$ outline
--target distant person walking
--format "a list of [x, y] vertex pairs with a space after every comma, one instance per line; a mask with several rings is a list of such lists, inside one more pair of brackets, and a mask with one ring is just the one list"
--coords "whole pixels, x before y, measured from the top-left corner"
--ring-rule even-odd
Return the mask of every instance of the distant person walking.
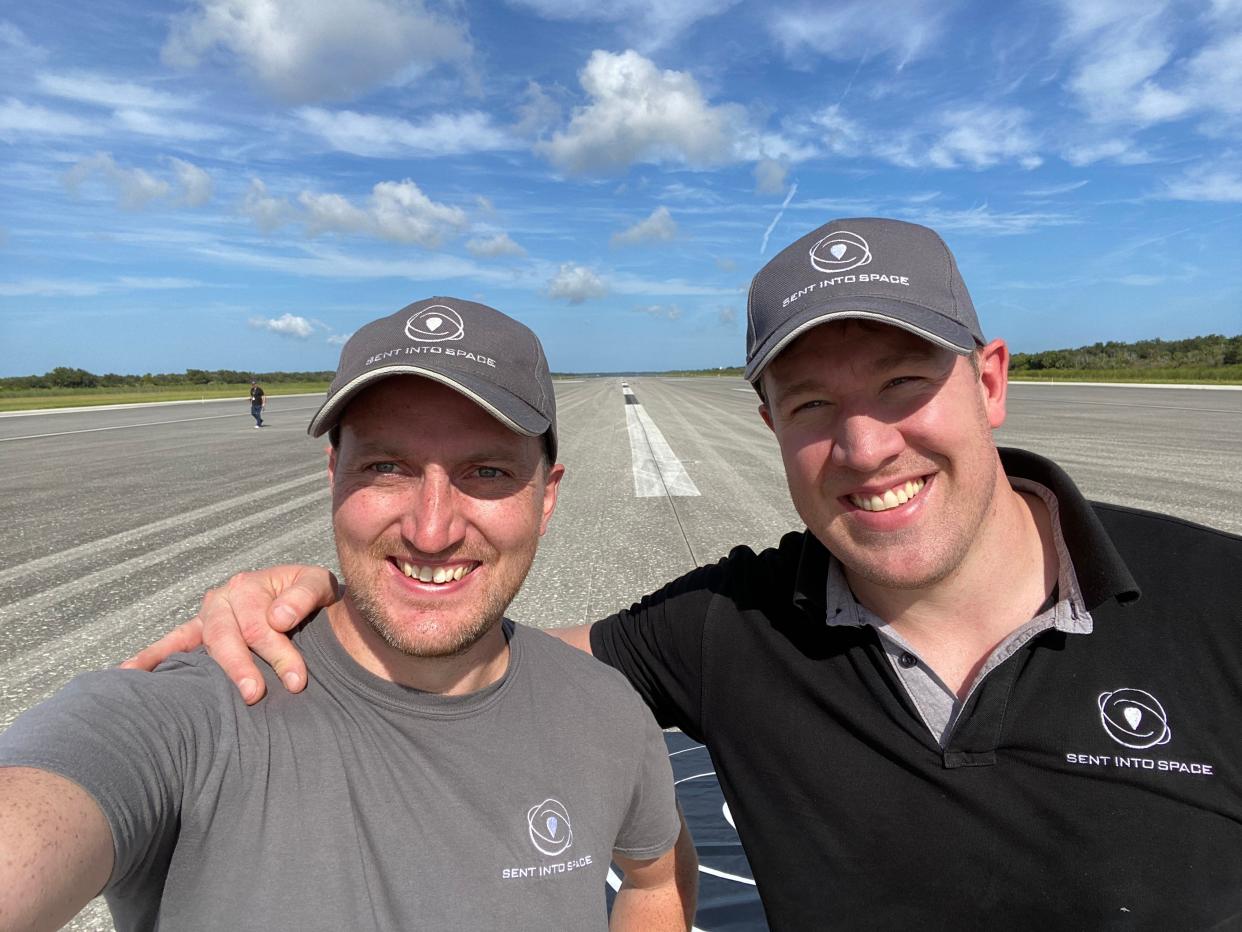
[[264, 391], [255, 380], [251, 380], [250, 394], [251, 408], [251, 415], [256, 420], [255, 428], [257, 429], [263, 426], [262, 412], [266, 404]]

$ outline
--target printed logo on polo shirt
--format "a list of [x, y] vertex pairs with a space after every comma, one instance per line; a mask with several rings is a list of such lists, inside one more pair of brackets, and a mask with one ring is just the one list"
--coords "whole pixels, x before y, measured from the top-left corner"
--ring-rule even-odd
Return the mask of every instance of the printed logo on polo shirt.
[[546, 855], [553, 856], [561, 854], [571, 846], [573, 837], [572, 829], [568, 814], [563, 804], [556, 800], [550, 798], [535, 806], [531, 807], [527, 814], [527, 822], [531, 841], [540, 852]]
[[[1098, 720], [1107, 737], [1121, 747], [1137, 751], [1145, 751], [1166, 746], [1172, 742], [1173, 734], [1164, 705], [1151, 693], [1137, 688], [1126, 687], [1102, 692], [1096, 698]], [[1168, 774], [1180, 774], [1210, 777], [1215, 775], [1215, 764], [1167, 757], [1157, 757], [1119, 752], [1114, 748], [1112, 752], [1065, 753], [1065, 762], [1071, 765]]]
[[830, 234], [817, 242], [811, 249], [809, 254], [813, 267], [822, 272], [841, 272], [856, 268], [870, 263], [872, 258], [869, 245], [863, 237], [849, 231], [841, 230]]
[[419, 342], [442, 342], [464, 339], [464, 323], [460, 315], [453, 309], [444, 305], [430, 305], [409, 318], [405, 326], [405, 333], [412, 340]]
[[1113, 691], [1101, 693], [1098, 698], [1101, 722], [1106, 733], [1120, 745], [1133, 749], [1145, 749], [1169, 743], [1172, 736], [1165, 711], [1159, 701], [1151, 694], [1140, 689], [1125, 688]]

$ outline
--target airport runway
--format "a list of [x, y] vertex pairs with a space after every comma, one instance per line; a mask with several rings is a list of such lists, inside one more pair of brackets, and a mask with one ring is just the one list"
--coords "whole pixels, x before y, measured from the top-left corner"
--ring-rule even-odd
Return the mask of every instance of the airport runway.
[[[193, 613], [204, 589], [237, 571], [289, 560], [334, 564], [322, 443], [304, 432], [318, 399], [268, 396], [267, 427], [255, 430], [244, 400], [0, 418], [1, 501], [7, 527], [0, 541], [0, 728], [79, 671], [114, 664]], [[740, 378], [672, 379], [631, 377], [629, 403], [618, 378], [557, 383], [562, 459], [568, 469], [553, 525], [511, 616], [532, 625], [557, 626], [594, 620], [697, 565], [714, 560], [739, 543], [758, 548], [801, 526], [787, 496], [775, 442], [756, 414], [757, 396]], [[1236, 470], [1242, 459], [1242, 392], [1021, 384], [1010, 387], [1010, 417], [997, 439], [1054, 457], [1093, 498], [1167, 512], [1242, 534], [1242, 492]], [[105, 928], [85, 915], [76, 928]]]

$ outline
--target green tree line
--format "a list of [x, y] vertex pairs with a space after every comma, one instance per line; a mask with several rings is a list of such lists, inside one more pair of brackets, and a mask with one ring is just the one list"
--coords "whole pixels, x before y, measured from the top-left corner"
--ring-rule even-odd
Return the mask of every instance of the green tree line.
[[188, 369], [183, 373], [167, 373], [132, 375], [109, 373], [97, 375], [81, 368], [57, 367], [42, 375], [36, 375], [0, 378], [0, 390], [64, 388], [72, 389], [87, 388], [119, 388], [153, 386], [188, 386], [249, 383], [251, 379], [268, 384], [292, 382], [329, 382], [335, 373], [328, 371], [306, 372], [255, 372], [232, 370], [212, 370]]
[[1077, 370], [1121, 370], [1130, 369], [1211, 368], [1242, 364], [1242, 334], [1230, 337], [1215, 334], [1180, 340], [1143, 340], [1129, 343], [1114, 341], [1102, 342], [1073, 349], [1059, 349], [1033, 353], [1016, 353], [1011, 356], [1010, 371], [1019, 372], [1072, 369]]

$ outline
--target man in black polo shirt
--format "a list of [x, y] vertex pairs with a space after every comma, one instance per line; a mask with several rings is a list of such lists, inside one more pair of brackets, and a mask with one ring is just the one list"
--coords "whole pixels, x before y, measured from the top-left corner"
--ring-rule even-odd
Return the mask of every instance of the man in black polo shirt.
[[[747, 376], [762, 398], [761, 415], [777, 437], [794, 504], [809, 528], [758, 554], [741, 547], [715, 565], [699, 568], [608, 619], [563, 635], [623, 672], [660, 718], [707, 745], [773, 928], [1228, 928], [1242, 916], [1242, 539], [1167, 516], [1087, 502], [1057, 465], [1026, 452], [996, 449], [990, 432], [1004, 420], [1008, 353], [1002, 340], [986, 342], [952, 255], [932, 230], [892, 220], [854, 219], [831, 222], [790, 245], [758, 273], [749, 292]], [[273, 591], [299, 614], [332, 597], [330, 574], [303, 568], [238, 579], [203, 603], [214, 654], [238, 680], [258, 678], [239, 641], [231, 606], [269, 602]], [[296, 677], [301, 665], [263, 631], [261, 652]], [[166, 639], [161, 652], [199, 637], [193, 624]]]

